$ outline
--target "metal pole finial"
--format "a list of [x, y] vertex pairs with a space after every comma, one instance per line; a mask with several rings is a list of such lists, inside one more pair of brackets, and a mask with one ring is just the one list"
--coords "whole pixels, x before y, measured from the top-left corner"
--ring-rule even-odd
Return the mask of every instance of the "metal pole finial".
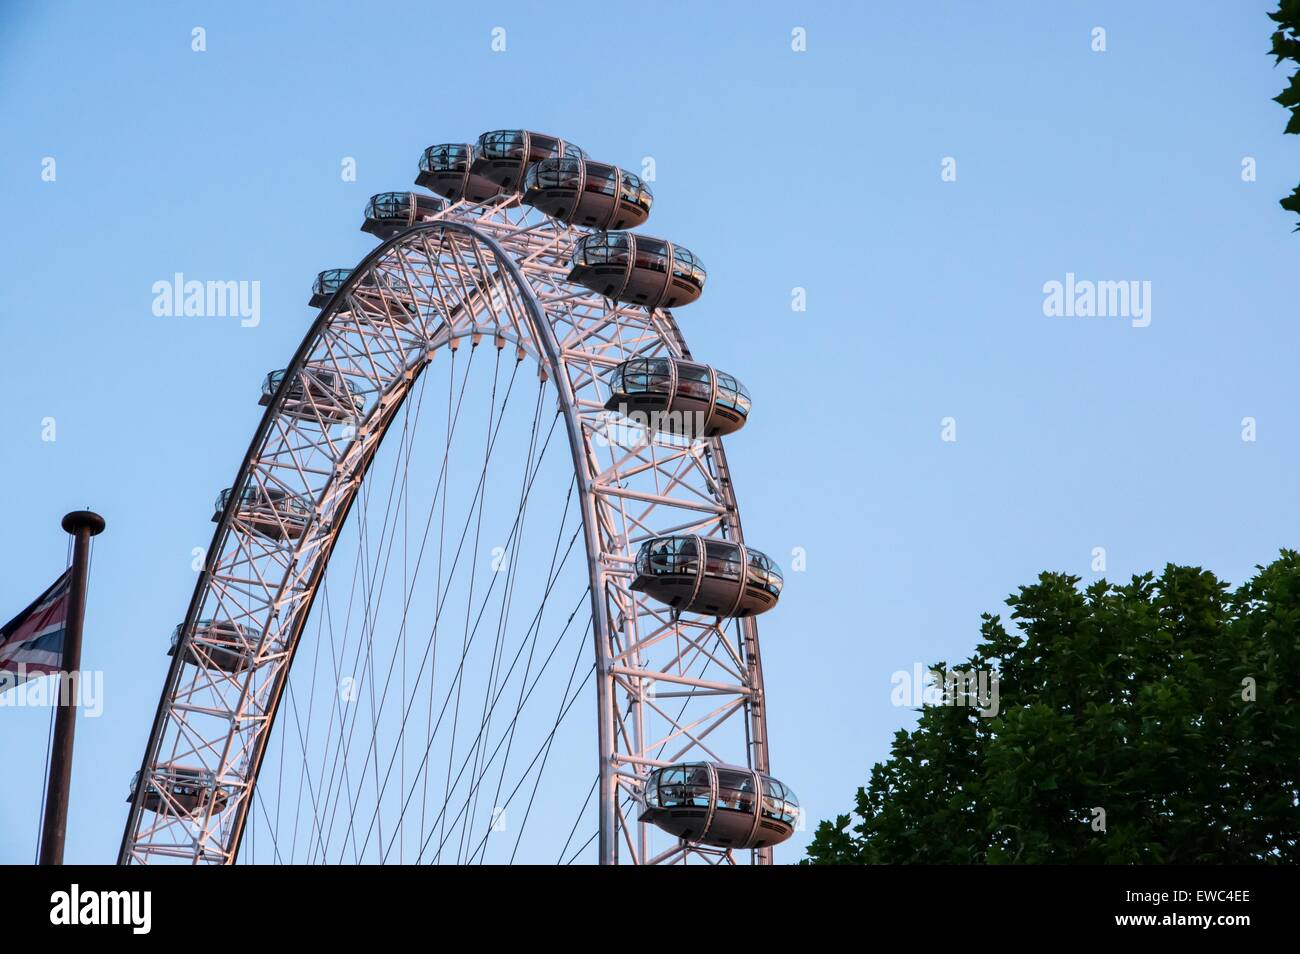
[[97, 535], [105, 529], [106, 523], [103, 517], [97, 513], [87, 510], [78, 510], [70, 512], [63, 517], [61, 525], [66, 532], [74, 535], [84, 528], [91, 537]]

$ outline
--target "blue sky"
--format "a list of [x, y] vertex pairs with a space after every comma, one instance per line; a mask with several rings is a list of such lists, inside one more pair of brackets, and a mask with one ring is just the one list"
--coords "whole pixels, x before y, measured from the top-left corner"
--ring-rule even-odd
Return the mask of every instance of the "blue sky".
[[[972, 651], [980, 615], [1046, 568], [1094, 579], [1092, 548], [1105, 547], [1110, 579], [1176, 562], [1206, 566], [1236, 583], [1293, 541], [1296, 439], [1294, 219], [1276, 205], [1300, 177], [1300, 144], [1282, 136], [1287, 114], [1271, 101], [1287, 80], [1267, 56], [1270, 3], [1149, 3], [680, 3], [573, 5], [407, 3], [6, 4], [0, 15], [0, 118], [4, 123], [0, 323], [7, 384], [0, 408], [0, 618], [18, 611], [64, 567], [63, 512], [90, 505], [109, 520], [96, 552], [83, 665], [106, 672], [105, 715], [79, 723], [68, 861], [111, 862], [165, 667], [162, 649], [192, 590], [191, 549], [208, 544], [211, 500], [235, 472], [259, 415], [252, 398], [265, 371], [284, 365], [309, 324], [306, 291], [316, 270], [355, 263], [374, 243], [355, 228], [370, 193], [409, 187], [422, 148], [508, 126], [552, 131], [613, 162], [657, 161], [652, 232], [687, 244], [711, 270], [705, 298], [678, 316], [695, 354], [739, 375], [756, 398], [750, 425], [727, 443], [748, 537], [788, 567], [794, 547], [807, 551], [807, 571], [790, 574], [781, 606], [761, 621], [774, 766], [817, 819], [844, 810], [911, 711], [891, 704], [891, 673]], [[47, 713], [1, 707], [0, 862], [31, 859], [40, 794]], [[194, 278], [260, 280], [262, 323], [155, 317], [150, 286], [178, 271]], [[1044, 316], [1043, 286], [1070, 273], [1081, 279], [1151, 282], [1151, 323]], [[492, 27], [507, 29], [507, 51], [491, 52]], [[807, 29], [807, 52], [790, 50], [792, 28]], [[357, 182], [339, 178], [344, 156], [356, 157]], [[191, 51], [192, 27], [206, 29], [207, 51]], [[807, 289], [807, 311], [790, 309], [794, 287]], [[1257, 421], [1257, 441], [1242, 441], [1242, 418]], [[1255, 158], [1257, 181], [1242, 181], [1242, 158]], [[43, 158], [56, 159], [57, 180], [41, 181]], [[44, 418], [56, 418], [57, 441], [41, 440]], [[940, 440], [945, 417], [956, 419], [956, 442]], [[943, 158], [956, 159], [956, 181], [941, 180]], [[1106, 29], [1106, 52], [1091, 49], [1096, 26]]]

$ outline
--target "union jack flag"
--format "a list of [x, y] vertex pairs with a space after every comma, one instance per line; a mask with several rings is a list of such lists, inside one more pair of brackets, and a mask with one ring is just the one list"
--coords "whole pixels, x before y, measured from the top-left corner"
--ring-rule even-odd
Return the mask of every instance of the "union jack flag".
[[26, 680], [61, 671], [71, 574], [66, 570], [50, 587], [16, 617], [0, 629], [0, 691], [17, 685]]

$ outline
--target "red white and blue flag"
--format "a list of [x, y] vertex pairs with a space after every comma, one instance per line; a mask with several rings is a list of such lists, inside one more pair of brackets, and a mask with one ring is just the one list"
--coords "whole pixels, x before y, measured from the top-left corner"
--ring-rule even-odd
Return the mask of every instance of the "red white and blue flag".
[[70, 587], [70, 570], [66, 572], [30, 605], [0, 630], [0, 692], [30, 679], [61, 671]]

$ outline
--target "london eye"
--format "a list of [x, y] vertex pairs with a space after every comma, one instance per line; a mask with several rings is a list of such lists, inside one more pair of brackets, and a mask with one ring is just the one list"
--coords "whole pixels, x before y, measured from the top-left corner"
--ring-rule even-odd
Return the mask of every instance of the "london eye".
[[355, 267], [322, 270], [310, 290], [315, 315], [296, 352], [248, 393], [265, 410], [228, 488], [215, 488], [214, 533], [184, 618], [158, 649], [171, 659], [138, 773], [131, 781], [119, 864], [540, 862], [768, 864], [799, 822], [798, 800], [772, 763], [757, 618], [777, 606], [784, 581], [778, 563], [746, 539], [722, 437], [739, 440], [754, 408], [729, 355], [693, 356], [671, 308], [688, 309], [705, 291], [706, 266], [686, 245], [644, 233], [654, 199], [643, 178], [551, 135], [497, 129], [472, 142], [432, 145], [418, 160], [417, 190], [379, 193], [366, 204], [362, 228], [380, 241]]

